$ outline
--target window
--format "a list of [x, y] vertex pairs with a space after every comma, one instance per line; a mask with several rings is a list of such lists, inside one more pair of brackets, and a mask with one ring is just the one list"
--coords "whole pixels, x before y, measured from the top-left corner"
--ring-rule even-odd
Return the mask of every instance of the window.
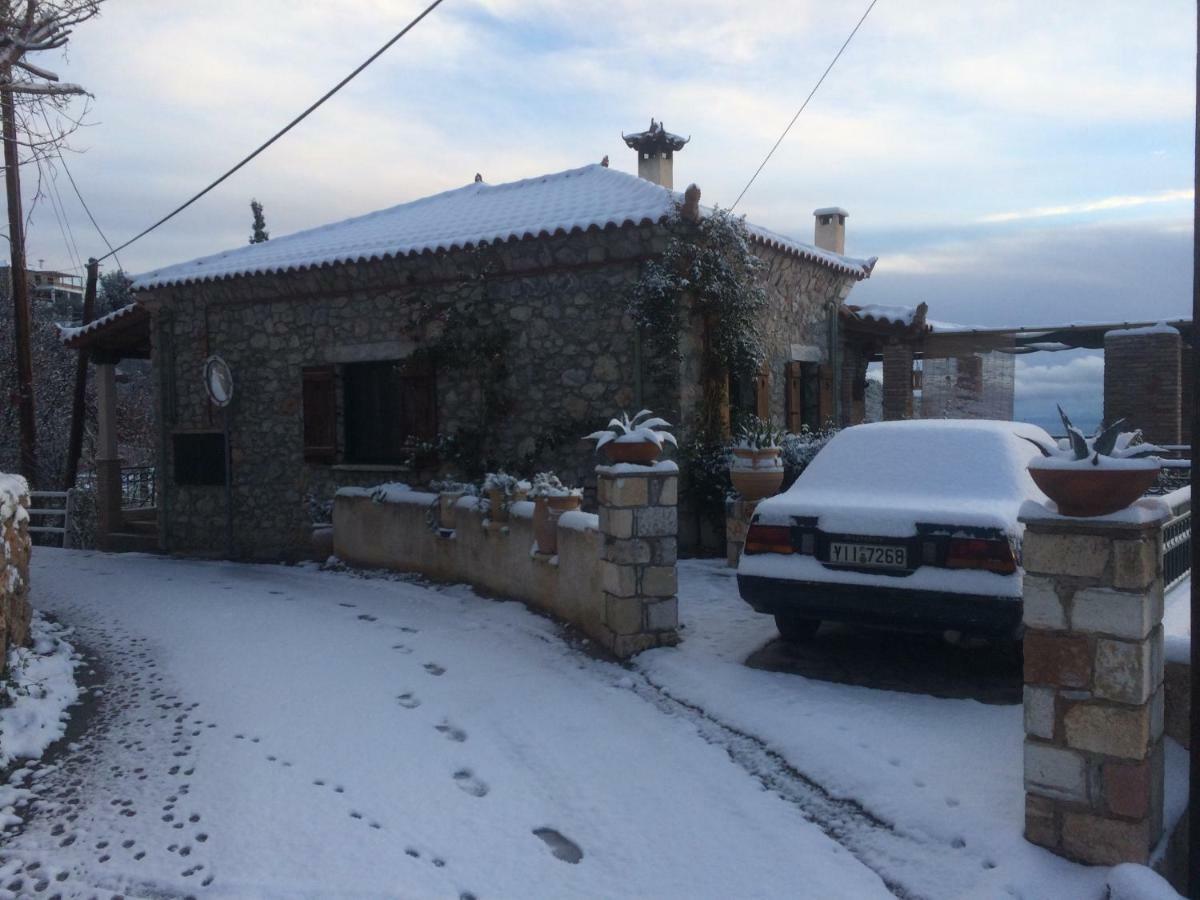
[[402, 447], [411, 439], [433, 439], [437, 432], [436, 401], [436, 384], [432, 365], [426, 360], [407, 360], [348, 364], [344, 367], [343, 378], [345, 429], [345, 454], [347, 462], [371, 464], [395, 464], [403, 461]]
[[306, 462], [331, 463], [335, 461], [337, 445], [336, 388], [335, 370], [333, 366], [308, 367], [302, 370], [303, 435], [304, 458]]
[[175, 483], [181, 485], [223, 485], [225, 481], [225, 446], [223, 432], [173, 434], [174, 477]]

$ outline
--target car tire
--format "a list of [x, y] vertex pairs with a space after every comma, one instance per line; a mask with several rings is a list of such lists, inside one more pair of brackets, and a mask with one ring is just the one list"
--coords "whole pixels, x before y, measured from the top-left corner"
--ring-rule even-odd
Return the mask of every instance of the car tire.
[[821, 620], [803, 617], [790, 614], [775, 614], [774, 618], [779, 632], [784, 641], [795, 643], [803, 643], [812, 639], [820, 627]]

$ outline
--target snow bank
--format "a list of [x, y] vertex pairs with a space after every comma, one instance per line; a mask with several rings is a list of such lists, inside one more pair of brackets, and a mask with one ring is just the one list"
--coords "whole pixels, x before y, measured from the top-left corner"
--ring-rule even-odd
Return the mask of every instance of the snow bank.
[[1144, 866], [1126, 863], [1113, 867], [1107, 877], [1108, 900], [1179, 900], [1180, 896], [1167, 881], [1150, 869]]
[[32, 646], [12, 648], [8, 654], [8, 677], [0, 692], [0, 770], [17, 760], [38, 758], [51, 743], [63, 735], [68, 717], [67, 709], [78, 700], [79, 694], [74, 675], [76, 657], [73, 647], [65, 638], [69, 632], [62, 626], [35, 615], [31, 627]]

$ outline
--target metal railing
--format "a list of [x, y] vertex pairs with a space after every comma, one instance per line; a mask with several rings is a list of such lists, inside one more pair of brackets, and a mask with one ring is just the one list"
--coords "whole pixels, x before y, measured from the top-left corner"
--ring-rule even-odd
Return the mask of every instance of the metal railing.
[[1163, 527], [1163, 572], [1164, 590], [1167, 591], [1190, 576], [1191, 560], [1191, 544], [1192, 534], [1190, 488], [1184, 488], [1167, 495], [1164, 499], [1171, 504], [1172, 517]]
[[[46, 535], [58, 539], [62, 548], [71, 548], [72, 493], [68, 491], [64, 492], [48, 491], [32, 491], [30, 495], [30, 524], [27, 528], [32, 536]], [[60, 524], [48, 524], [55, 521]]]
[[121, 505], [123, 509], [155, 507], [156, 503], [156, 468], [151, 466], [121, 468]]

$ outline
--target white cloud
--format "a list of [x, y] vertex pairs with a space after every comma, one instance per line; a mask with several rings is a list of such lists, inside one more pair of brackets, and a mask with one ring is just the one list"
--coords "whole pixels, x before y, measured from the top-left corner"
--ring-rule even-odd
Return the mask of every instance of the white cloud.
[[1116, 196], [1078, 203], [1039, 207], [1021, 211], [989, 214], [978, 219], [982, 223], [1000, 223], [1024, 219], [1081, 214], [1130, 208], [1171, 202], [1192, 201], [1194, 197], [1194, 190], [1189, 188], [1160, 191], [1152, 194]]

